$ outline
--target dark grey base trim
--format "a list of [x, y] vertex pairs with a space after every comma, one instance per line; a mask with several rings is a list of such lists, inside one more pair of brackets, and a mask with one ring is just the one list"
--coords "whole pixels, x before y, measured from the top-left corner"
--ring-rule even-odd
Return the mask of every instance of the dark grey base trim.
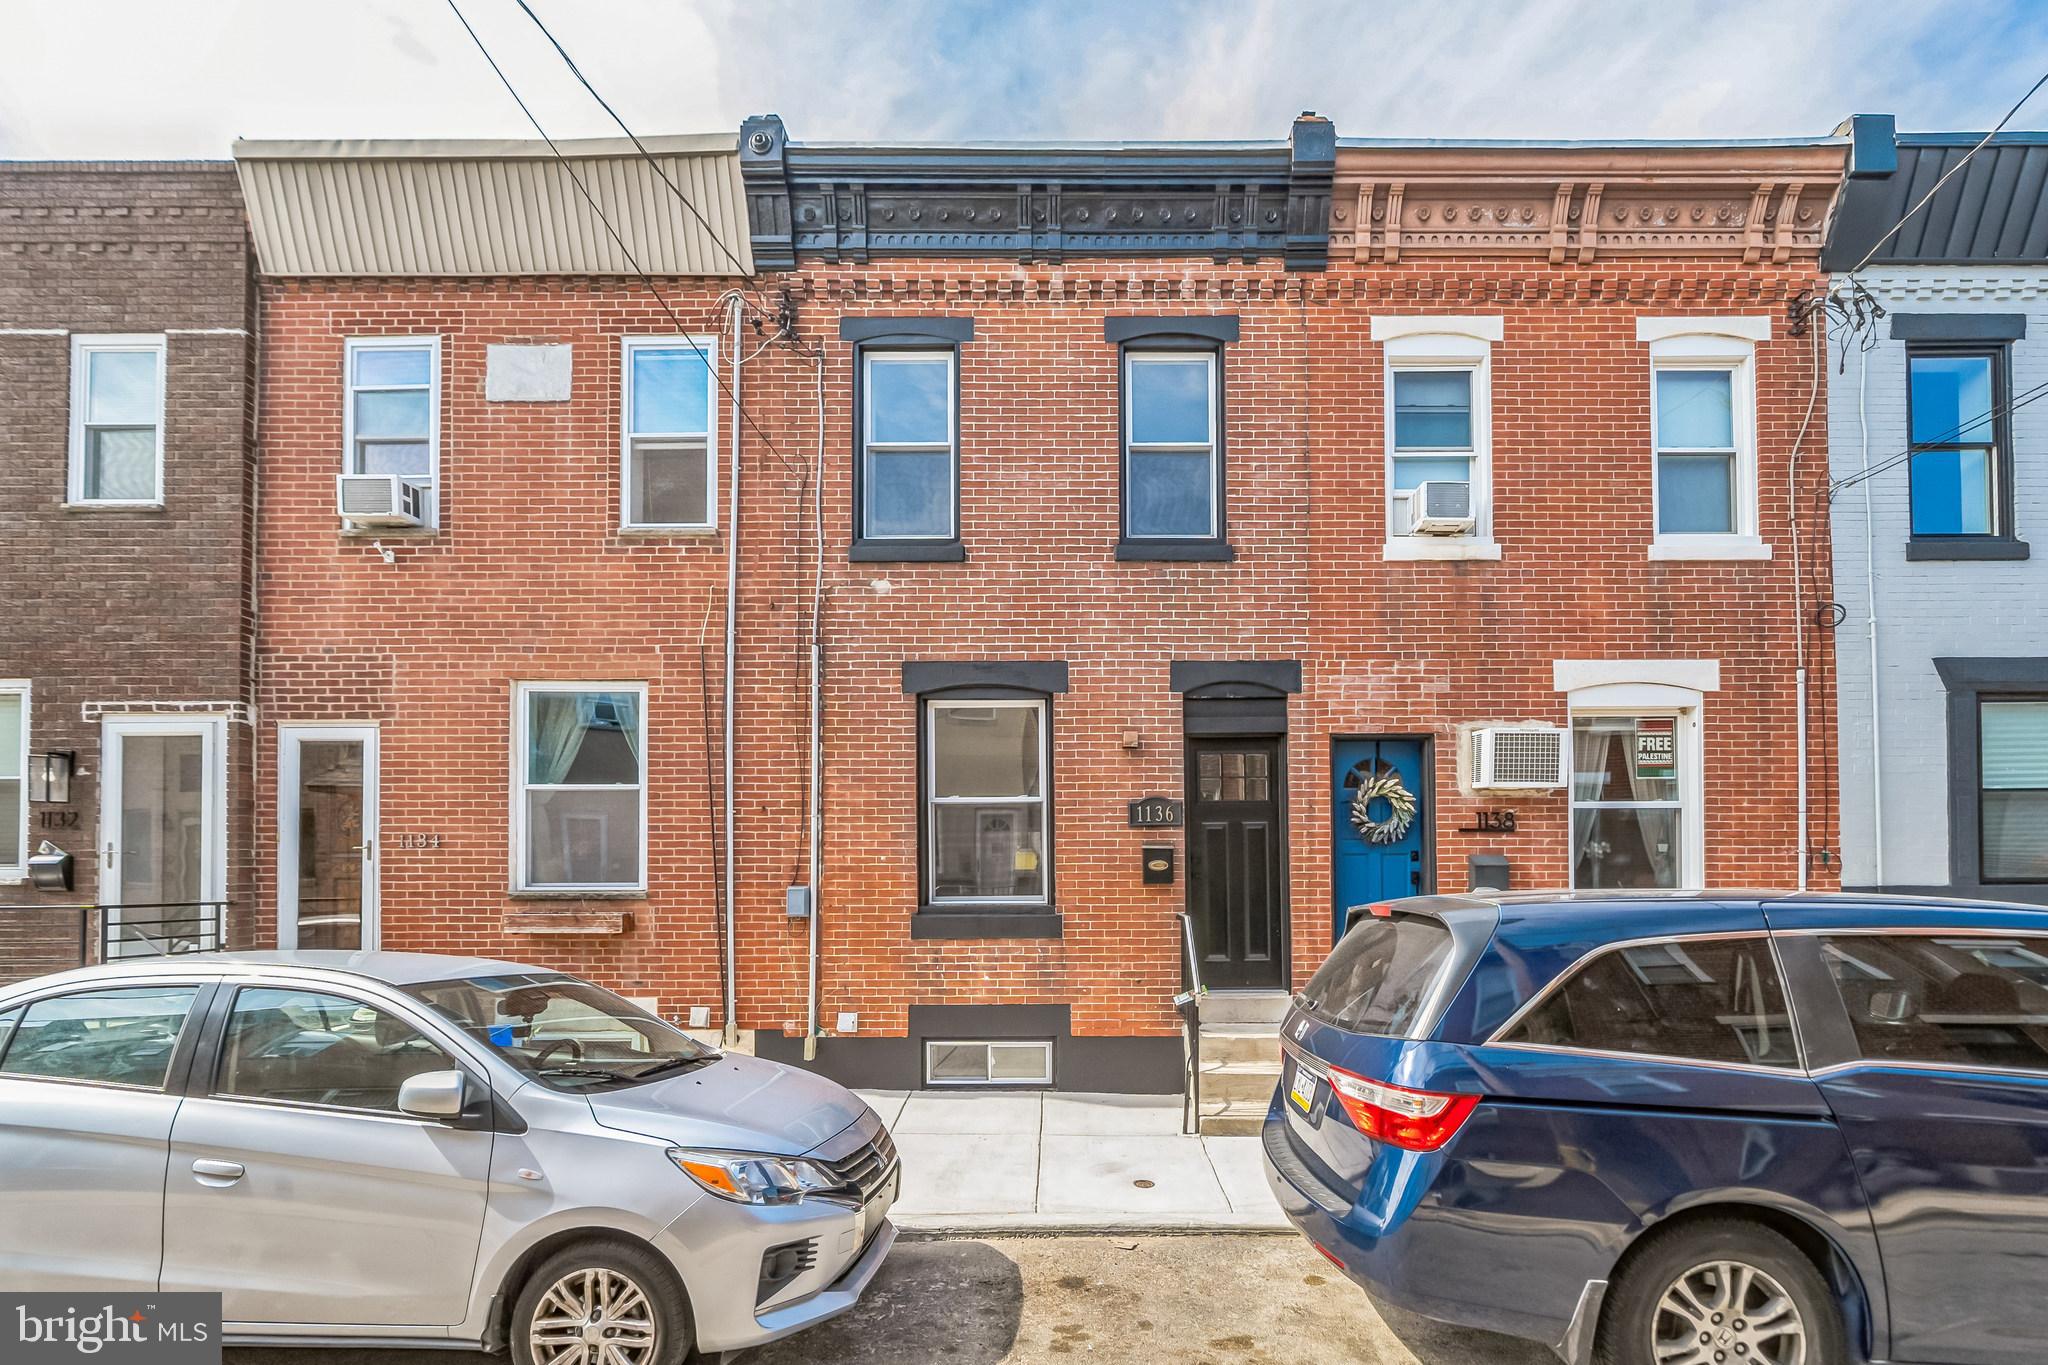
[[1052, 1089], [1059, 1091], [1175, 1095], [1182, 1089], [1182, 1043], [1178, 1037], [1076, 1037], [1071, 1033], [1069, 1005], [912, 1005], [909, 1011], [909, 1037], [821, 1038], [814, 1061], [802, 1060], [803, 1039], [765, 1031], [756, 1035], [757, 1056], [814, 1071], [850, 1087], [897, 1090], [918, 1089], [924, 1086], [922, 1046], [926, 1039], [1052, 1038], [1054, 1052]]
[[1926, 537], [1909, 539], [1906, 548], [1906, 559], [1912, 562], [1939, 561], [1993, 561], [2026, 560], [2030, 558], [2030, 543], [2013, 539], [1993, 538], [1980, 539]]
[[1234, 548], [1227, 543], [1211, 541], [1187, 542], [1123, 540], [1116, 547], [1115, 558], [1120, 561], [1137, 562], [1229, 562], [1235, 559]]
[[1881, 886], [1843, 886], [1843, 893], [1964, 899], [2030, 905], [2048, 905], [2048, 884], [1976, 884], [1927, 885], [1890, 884]]
[[957, 539], [945, 541], [912, 541], [866, 540], [855, 540], [848, 550], [848, 562], [891, 563], [965, 562], [967, 555], [963, 543]]
[[1063, 937], [1063, 916], [1056, 911], [1020, 911], [970, 912], [940, 908], [924, 907], [911, 917], [911, 936], [914, 940], [1011, 939], [1058, 939]]

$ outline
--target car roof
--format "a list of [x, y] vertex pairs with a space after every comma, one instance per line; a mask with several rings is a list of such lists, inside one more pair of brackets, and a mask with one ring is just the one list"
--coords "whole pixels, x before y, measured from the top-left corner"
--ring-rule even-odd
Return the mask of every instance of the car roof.
[[390, 985], [401, 986], [460, 978], [514, 975], [560, 975], [556, 969], [481, 957], [384, 951], [297, 950], [275, 951], [217, 952], [122, 958], [42, 979], [73, 984], [168, 975], [244, 975], [273, 969], [368, 979]]
[[1508, 943], [1578, 940], [1587, 944], [1689, 934], [1749, 931], [1774, 928], [1898, 925], [1921, 919], [1950, 926], [1990, 921], [2007, 928], [2038, 919], [2041, 931], [2048, 932], [2048, 906], [1925, 895], [1738, 889], [1734, 890], [1537, 891], [1502, 893], [1484, 899], [1498, 910], [1498, 935]]

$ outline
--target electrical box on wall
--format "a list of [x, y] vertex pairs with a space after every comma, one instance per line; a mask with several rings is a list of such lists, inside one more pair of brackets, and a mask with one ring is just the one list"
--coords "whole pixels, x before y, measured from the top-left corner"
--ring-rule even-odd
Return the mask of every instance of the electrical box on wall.
[[811, 915], [811, 887], [804, 885], [793, 885], [786, 888], [786, 914], [789, 919], [805, 919]]
[[1142, 882], [1149, 885], [1170, 884], [1175, 881], [1175, 847], [1171, 845], [1144, 845], [1142, 849]]

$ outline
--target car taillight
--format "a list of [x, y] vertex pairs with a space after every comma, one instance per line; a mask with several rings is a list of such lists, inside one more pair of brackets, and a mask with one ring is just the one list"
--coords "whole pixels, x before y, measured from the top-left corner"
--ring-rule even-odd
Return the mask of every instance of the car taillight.
[[1368, 1137], [1403, 1149], [1426, 1152], [1438, 1150], [1448, 1143], [1479, 1103], [1478, 1095], [1427, 1092], [1376, 1082], [1332, 1066], [1327, 1073], [1331, 1088], [1355, 1127]]

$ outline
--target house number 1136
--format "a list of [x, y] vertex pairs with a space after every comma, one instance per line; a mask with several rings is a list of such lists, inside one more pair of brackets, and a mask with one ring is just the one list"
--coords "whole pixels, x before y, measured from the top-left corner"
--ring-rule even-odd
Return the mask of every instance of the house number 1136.
[[438, 850], [442, 845], [442, 836], [437, 833], [426, 834], [418, 833], [407, 833], [396, 836], [397, 845], [400, 849], [411, 850]]

